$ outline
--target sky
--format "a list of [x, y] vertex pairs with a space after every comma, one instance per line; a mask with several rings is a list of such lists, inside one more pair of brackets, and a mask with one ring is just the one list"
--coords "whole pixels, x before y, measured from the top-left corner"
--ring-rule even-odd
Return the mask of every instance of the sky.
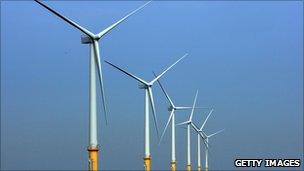
[[[303, 1], [247, 1], [243, 2], [231, 1], [163, 1], [154, 1], [113, 30], [100, 41], [101, 59], [109, 61], [148, 81], [153, 79], [152, 71], [159, 73], [187, 52], [189, 55], [163, 76], [161, 80], [168, 93], [177, 105], [188, 106], [192, 104], [196, 90], [199, 90], [197, 106], [214, 107], [214, 112], [207, 121], [205, 132], [209, 134], [224, 128], [224, 132], [210, 138], [210, 151], [209, 168], [216, 170], [240, 170], [234, 167], [234, 159], [239, 158], [299, 158], [303, 160]], [[88, 168], [87, 150], [89, 125], [89, 46], [80, 43], [81, 32], [69, 25], [34, 2], [28, 1], [1, 1], [1, 170], [84, 170]], [[100, 169], [111, 170], [131, 169], [136, 170], [143, 169], [144, 145], [144, 91], [138, 88], [137, 82], [103, 62], [104, 81], [109, 114], [109, 124], [106, 125], [101, 106], [101, 96], [98, 90], [98, 140], [100, 144]], [[145, 2], [139, 1], [103, 1], [66, 1], [62, 2], [48, 1], [44, 3], [96, 34]], [[151, 143], [152, 169], [170, 169], [170, 132], [168, 131], [159, 146], [151, 116]], [[162, 132], [169, 115], [167, 108], [168, 104], [159, 86], [153, 86], [159, 128]], [[186, 169], [186, 130], [177, 126], [176, 134], [177, 162], [177, 169]], [[196, 134], [193, 130], [191, 136], [192, 166], [197, 167]], [[194, 122], [200, 126], [207, 115], [208, 110], [195, 110]], [[176, 122], [183, 122], [189, 117], [190, 111], [176, 113]], [[204, 167], [204, 149], [202, 145], [202, 162]]]

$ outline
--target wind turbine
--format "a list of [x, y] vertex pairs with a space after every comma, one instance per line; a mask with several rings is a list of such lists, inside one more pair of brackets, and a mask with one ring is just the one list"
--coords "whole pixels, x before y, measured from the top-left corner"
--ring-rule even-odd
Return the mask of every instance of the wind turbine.
[[191, 171], [191, 153], [190, 136], [190, 126], [196, 128], [196, 126], [194, 125], [192, 120], [195, 107], [198, 93], [198, 89], [196, 92], [196, 94], [194, 100], [194, 101], [191, 112], [189, 119], [189, 120], [186, 121], [178, 124], [176, 125], [187, 125], [187, 171]]
[[159, 79], [170, 69], [181, 60], [187, 56], [188, 55], [187, 53], [179, 59], [165, 70], [159, 75], [155, 78], [152, 81], [148, 82], [124, 70], [113, 64], [107, 61], [104, 61], [113, 67], [119, 70], [125, 74], [131, 77], [139, 82], [140, 84], [139, 88], [145, 90], [145, 151], [144, 164], [145, 170], [150, 170], [151, 166], [150, 144], [150, 135], [149, 116], [149, 103], [150, 103], [152, 110], [154, 121], [154, 122], [156, 129], [157, 137], [158, 135], [158, 130], [156, 113], [155, 109], [153, 96], [152, 89], [153, 84]]
[[207, 145], [205, 149], [205, 159], [206, 157], [205, 162], [206, 171], [208, 171], [208, 155], [209, 143], [208, 145], [209, 141], [209, 138], [225, 130], [223, 129], [221, 130], [209, 135], [206, 135], [206, 140], [207, 144], [206, 142]]
[[223, 129], [221, 130], [209, 135], [206, 135], [203, 130], [204, 127], [208, 119], [214, 110], [213, 108], [209, 113], [202, 125], [198, 131], [198, 170], [201, 170], [201, 166], [200, 153], [200, 137], [204, 137], [205, 142], [206, 140], [205, 147], [205, 167], [206, 171], [208, 171], [208, 158], [209, 142], [209, 138], [225, 130]]
[[203, 131], [203, 129], [208, 119], [214, 110], [215, 109], [211, 109], [205, 120], [200, 128], [201, 129], [194, 128], [198, 134], [197, 135], [197, 152], [198, 156], [197, 160], [199, 161], [197, 161], [198, 167], [198, 171], [201, 171], [202, 170], [201, 163], [200, 143], [201, 145], [200, 141], [201, 137], [204, 139], [205, 143], [206, 150], [208, 150], [208, 145], [207, 136]]
[[103, 80], [102, 73], [102, 68], [100, 58], [99, 45], [98, 43], [101, 38], [114, 28], [124, 21], [133, 14], [147, 5], [150, 1], [141, 6], [116, 22], [108, 27], [97, 34], [94, 34], [85, 28], [81, 26], [75, 22], [61, 14], [57, 12], [40, 1], [34, 0], [39, 4], [54, 14], [85, 34], [85, 35], [81, 37], [81, 44], [89, 44], [90, 48], [90, 90], [89, 88], [90, 95], [90, 99], [89, 103], [90, 108], [89, 131], [89, 145], [88, 149], [89, 155], [89, 166], [90, 170], [98, 170], [98, 154], [99, 148], [97, 138], [97, 122], [96, 89], [96, 66], [101, 90], [103, 105], [103, 109], [105, 116], [106, 124], [107, 122], [107, 113], [105, 96]]
[[[158, 83], [166, 97], [167, 101], [168, 99], [169, 105], [168, 110], [170, 113], [169, 117], [164, 130], [161, 136], [160, 141], [160, 143], [162, 139], [171, 120], [171, 170], [174, 171], [176, 170], [176, 156], [175, 149], [176, 151], [175, 144], [175, 111], [188, 110], [192, 109], [192, 107], [183, 107], [175, 106], [175, 105], [170, 97], [162, 85], [160, 81], [161, 80], [157, 80]], [[157, 76], [154, 73], [155, 77]], [[200, 107], [195, 107], [198, 108], [202, 108]]]

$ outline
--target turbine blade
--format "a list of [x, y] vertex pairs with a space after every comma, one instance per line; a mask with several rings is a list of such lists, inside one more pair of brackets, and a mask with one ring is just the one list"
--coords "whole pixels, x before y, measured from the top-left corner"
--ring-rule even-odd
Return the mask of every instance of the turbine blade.
[[137, 12], [138, 11], [143, 8], [151, 2], [152, 1], [150, 1], [146, 3], [130, 13], [124, 17], [120, 19], [120, 20], [113, 24], [108, 27], [102, 31], [97, 35], [98, 37], [99, 38], [100, 38], [110, 31], [111, 30], [117, 26], [133, 14]]
[[96, 64], [98, 69], [98, 73], [99, 79], [101, 90], [103, 105], [103, 109], [104, 111], [106, 124], [108, 123], [107, 116], [107, 111], [105, 95], [104, 86], [102, 70], [100, 58], [99, 51], [99, 46], [97, 41], [95, 40], [93, 41], [93, 45], [95, 56]]
[[155, 108], [153, 95], [151, 87], [148, 87], [148, 91], [150, 100], [150, 102], [152, 109], [154, 122], [156, 130], [157, 136], [159, 139], [159, 134], [157, 121], [156, 112]]
[[208, 115], [201, 127], [200, 130], [202, 130], [206, 123], [208, 119], [212, 113], [214, 109], [211, 109], [211, 110]]
[[200, 133], [197, 127], [194, 123], [191, 122], [191, 125], [198, 134]]
[[221, 130], [207, 136], [208, 138], [213, 136], [225, 130], [223, 129]]
[[160, 145], [160, 141], [161, 142], [163, 137], [170, 122], [174, 113], [174, 110], [172, 110], [169, 117], [164, 130], [161, 136], [159, 143]]
[[189, 121], [192, 121], [194, 111], [196, 103], [198, 92], [198, 91], [197, 89], [194, 101], [192, 108], [192, 109]]
[[200, 130], [199, 130], [202, 135], [206, 138], [207, 136], [205, 132]]
[[177, 125], [177, 126], [189, 124], [191, 122], [188, 121], [183, 122], [175, 125]]
[[184, 55], [169, 67], [154, 79], [149, 83], [152, 84], [160, 78], [170, 69], [175, 65], [181, 60], [187, 56], [188, 54], [187, 53]]
[[92, 38], [94, 37], [94, 34], [89, 31], [86, 29], [82, 27], [75, 22], [62, 15], [46, 5], [39, 0], [35, 0], [36, 2], [54, 14], [65, 21], [71, 25], [75, 27], [79, 30], [84, 33], [88, 36]]
[[[185, 110], [192, 109], [194, 108], [192, 107], [176, 107], [176, 110]], [[211, 109], [208, 107], [196, 107], [194, 109]]]
[[[161, 80], [157, 80], [158, 83], [166, 97], [172, 107], [175, 107], [171, 99], [163, 87], [160, 81]], [[154, 76], [157, 77], [155, 73], [153, 71]]]
[[[206, 140], [206, 138], [203, 138], [203, 142], [207, 150], [208, 148], [209, 150], [209, 144]], [[201, 136], [202, 138], [202, 135]]]
[[112, 66], [113, 67], [119, 70], [129, 76], [142, 83], [143, 84], [148, 85], [148, 83], [142, 79], [124, 70], [105, 60], [105, 62]]

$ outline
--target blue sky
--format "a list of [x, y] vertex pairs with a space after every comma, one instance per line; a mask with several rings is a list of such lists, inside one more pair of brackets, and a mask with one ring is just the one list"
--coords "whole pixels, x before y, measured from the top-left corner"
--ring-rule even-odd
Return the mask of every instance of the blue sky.
[[[206, 125], [206, 132], [211, 133], [225, 127], [224, 132], [210, 140], [211, 146], [210, 169], [234, 169], [233, 162], [235, 158], [303, 158], [303, 2], [299, 1], [286, 2], [282, 1], [211, 2], [207, 1], [167, 1], [163, 2], [155, 1], [123, 23], [100, 41], [101, 58], [110, 61], [147, 80], [153, 79], [152, 71], [160, 72], [188, 51], [189, 56], [179, 63], [162, 78], [163, 84], [176, 103], [182, 105], [191, 105], [197, 88], [199, 89], [198, 106], [214, 107], [215, 111]], [[13, 2], [1, 1], [1, 169], [87, 169], [88, 121], [89, 47], [80, 43], [81, 33], [34, 2], [24, 1]], [[104, 63], [104, 73], [105, 87], [109, 111], [109, 126], [105, 125], [101, 108], [99, 108], [99, 141], [101, 145], [101, 169], [142, 169], [143, 146], [144, 92], [138, 88], [137, 83]], [[76, 1], [70, 2], [56, 2], [48, 1], [47, 4], [91, 31], [97, 33], [143, 3], [139, 1], [119, 2]], [[151, 148], [153, 169], [169, 169], [170, 155], [170, 134], [166, 134], [163, 143], [158, 146], [152, 123]], [[159, 87], [154, 86], [154, 94], [160, 128], [162, 131], [168, 118], [167, 103]], [[177, 128], [177, 169], [184, 169], [186, 162], [186, 130]], [[201, 125], [208, 111], [196, 111], [194, 116], [196, 124]], [[192, 164], [196, 167], [196, 134], [192, 133]], [[190, 112], [181, 112], [177, 115], [177, 122], [183, 122], [188, 116]]]

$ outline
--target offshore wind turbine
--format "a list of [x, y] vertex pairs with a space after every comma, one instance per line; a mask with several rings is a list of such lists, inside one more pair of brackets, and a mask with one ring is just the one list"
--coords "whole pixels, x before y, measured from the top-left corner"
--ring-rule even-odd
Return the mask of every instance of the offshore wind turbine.
[[188, 55], [187, 53], [184, 55], [155, 78], [152, 81], [148, 82], [130, 73], [111, 63], [107, 61], [105, 61], [105, 62], [127, 75], [138, 81], [140, 84], [139, 88], [145, 90], [145, 115], [144, 119], [145, 125], [144, 123], [145, 129], [144, 127], [145, 137], [145, 147], [144, 166], [145, 170], [149, 171], [151, 168], [151, 163], [150, 144], [150, 134], [149, 115], [149, 111], [150, 111], [149, 107], [149, 103], [150, 103], [152, 110], [157, 136], [158, 136], [158, 130], [156, 113], [155, 109], [153, 96], [152, 89], [153, 84], [158, 80], [170, 69], [175, 65], [181, 60], [187, 56]]
[[[176, 170], [176, 157], [175, 134], [175, 111], [188, 110], [192, 109], [192, 107], [184, 107], [176, 106], [173, 102], [173, 101], [168, 94], [165, 89], [162, 85], [160, 81], [161, 80], [157, 80], [157, 81], [163, 92], [165, 96], [169, 103], [168, 112], [169, 110], [170, 114], [164, 130], [161, 136], [160, 141], [160, 143], [162, 139], [171, 120], [171, 170], [174, 171]], [[155, 77], [157, 76], [154, 73]], [[200, 107], [195, 107], [198, 108], [202, 108]]]
[[198, 152], [197, 150], [198, 158], [198, 171], [201, 171], [201, 166], [200, 162], [201, 158], [200, 155], [201, 157], [200, 152], [200, 143], [201, 145], [200, 140], [200, 138], [203, 138], [204, 141], [203, 141], [206, 147], [207, 148], [208, 148], [206, 140], [206, 135], [199, 131], [199, 130], [196, 125], [193, 125], [194, 130], [197, 132], [197, 142], [198, 146], [197, 148]]
[[96, 66], [101, 90], [103, 105], [103, 109], [105, 116], [106, 124], [107, 122], [107, 113], [105, 96], [103, 79], [102, 68], [100, 58], [99, 45], [98, 43], [101, 38], [133, 14], [147, 5], [150, 1], [141, 6], [128, 14], [113, 24], [103, 30], [97, 34], [94, 34], [85, 28], [81, 26], [75, 22], [61, 14], [57, 12], [40, 1], [38, 0], [34, 0], [49, 11], [54, 14], [85, 34], [81, 38], [81, 44], [89, 44], [90, 48], [90, 85], [89, 94], [90, 98], [89, 103], [89, 117], [90, 115], [89, 124], [89, 145], [88, 149], [89, 155], [89, 166], [90, 170], [98, 170], [98, 154], [99, 148], [97, 138], [97, 116], [96, 81]]
[[[200, 129], [197, 130], [198, 134], [198, 170], [201, 170], [201, 166], [200, 151], [200, 137], [203, 137], [206, 142], [205, 145], [205, 167], [206, 171], [208, 171], [208, 159], [209, 143], [209, 138], [225, 130], [223, 129], [212, 134], [208, 135], [204, 133], [203, 129], [207, 121], [214, 110], [213, 108], [209, 113], [205, 120], [200, 128]], [[196, 127], [195, 129], [197, 129]]]
[[214, 110], [215, 109], [211, 109], [205, 120], [199, 130], [196, 126], [194, 129], [196, 130], [197, 134], [197, 151], [198, 159], [197, 157], [198, 162], [197, 160], [198, 167], [198, 171], [201, 171], [202, 170], [201, 163], [201, 156], [200, 143], [201, 145], [200, 141], [201, 137], [204, 139], [206, 150], [208, 150], [208, 145], [207, 136], [203, 131], [203, 129], [208, 119]]
[[206, 135], [206, 140], [205, 155], [205, 167], [206, 171], [208, 171], [208, 159], [209, 147], [209, 143], [208, 145], [209, 141], [209, 138], [225, 130], [223, 129], [221, 130], [209, 135]]
[[178, 124], [176, 125], [187, 125], [187, 168], [186, 166], [187, 170], [187, 171], [191, 171], [191, 150], [190, 133], [190, 128], [192, 127], [196, 128], [196, 126], [194, 125], [192, 120], [195, 107], [198, 93], [198, 91], [197, 89], [193, 104], [191, 112], [189, 119], [189, 120], [186, 121]]

